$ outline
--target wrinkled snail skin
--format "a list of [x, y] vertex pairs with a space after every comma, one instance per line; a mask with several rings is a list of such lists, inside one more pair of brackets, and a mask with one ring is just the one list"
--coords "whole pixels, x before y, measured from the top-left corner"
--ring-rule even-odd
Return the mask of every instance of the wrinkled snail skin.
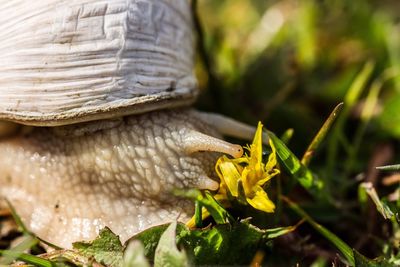
[[177, 188], [200, 188], [214, 190], [218, 188], [218, 182], [214, 181], [213, 170], [216, 157], [222, 152], [240, 156], [242, 152], [240, 147], [215, 138], [221, 136], [206, 122], [201, 120], [199, 112], [188, 109], [157, 111], [141, 115], [134, 115], [110, 122], [110, 127], [98, 128], [98, 122], [93, 122], [56, 128], [34, 128], [30, 133], [0, 141], [0, 168], [2, 172], [0, 179], [0, 195], [6, 196], [14, 206], [28, 228], [42, 238], [57, 245], [68, 248], [74, 241], [94, 239], [101, 227], [108, 226], [125, 241], [134, 234], [149, 227], [177, 219], [183, 221], [189, 219], [193, 212], [193, 203], [174, 196], [172, 191]]

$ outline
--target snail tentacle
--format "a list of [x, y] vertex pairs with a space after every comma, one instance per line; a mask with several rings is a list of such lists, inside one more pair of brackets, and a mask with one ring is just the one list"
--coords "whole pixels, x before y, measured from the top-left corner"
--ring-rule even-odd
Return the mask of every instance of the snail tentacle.
[[243, 149], [240, 145], [232, 144], [223, 140], [195, 131], [184, 132], [184, 134], [182, 137], [183, 142], [183, 146], [186, 152], [191, 153], [205, 151], [218, 152], [228, 154], [235, 158], [241, 157], [243, 154]]
[[[254, 127], [238, 121], [220, 114], [207, 112], [201, 112], [197, 111], [195, 115], [201, 120], [205, 121], [217, 130], [221, 135], [233, 137], [246, 140], [252, 140], [253, 136], [257, 129]], [[263, 143], [268, 145], [268, 135], [265, 133], [263, 133]]]

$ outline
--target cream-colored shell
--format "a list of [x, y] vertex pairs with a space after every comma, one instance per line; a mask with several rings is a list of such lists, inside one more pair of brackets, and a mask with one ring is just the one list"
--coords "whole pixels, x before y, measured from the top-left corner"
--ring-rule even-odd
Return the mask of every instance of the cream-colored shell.
[[196, 94], [196, 81], [193, 75], [193, 45], [194, 41], [189, 0], [43, 0], [37, 1], [15, 0], [0, 0], [0, 119], [4, 119], [32, 125], [59, 125], [111, 117], [188, 104], [194, 101]]

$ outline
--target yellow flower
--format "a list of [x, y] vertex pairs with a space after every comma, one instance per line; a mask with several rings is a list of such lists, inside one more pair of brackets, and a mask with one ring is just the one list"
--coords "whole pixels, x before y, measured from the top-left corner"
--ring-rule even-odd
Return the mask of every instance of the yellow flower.
[[[275, 148], [271, 140], [269, 143], [271, 147], [272, 151], [265, 165], [262, 161], [262, 124], [259, 122], [252, 144], [247, 149], [249, 154], [245, 154], [243, 157], [236, 159], [230, 159], [224, 155], [216, 162], [216, 171], [221, 180], [219, 190], [215, 196], [216, 200], [226, 200], [231, 196], [235, 198], [240, 198], [243, 193], [248, 204], [259, 210], [267, 212], [273, 212], [275, 208], [274, 204], [269, 198], [263, 187], [266, 182], [279, 173], [279, 171], [276, 166], [277, 164]], [[241, 185], [243, 190], [241, 190], [240, 185]]]
[[[276, 151], [273, 143], [269, 141], [270, 146], [272, 150], [266, 163], [262, 163], [262, 124], [259, 122], [252, 144], [247, 149], [248, 152], [243, 157], [235, 159], [231, 159], [225, 156], [220, 157], [217, 162], [215, 168], [217, 173], [220, 178], [220, 186], [218, 191], [214, 198], [224, 206], [229, 206], [229, 201], [232, 197], [240, 200], [244, 199], [249, 204], [256, 209], [266, 212], [274, 212], [275, 206], [268, 196], [263, 187], [270, 179], [279, 173], [277, 166]], [[201, 214], [203, 219], [207, 218], [210, 214], [207, 209], [203, 207]], [[190, 227], [195, 227], [195, 216], [186, 224]]]

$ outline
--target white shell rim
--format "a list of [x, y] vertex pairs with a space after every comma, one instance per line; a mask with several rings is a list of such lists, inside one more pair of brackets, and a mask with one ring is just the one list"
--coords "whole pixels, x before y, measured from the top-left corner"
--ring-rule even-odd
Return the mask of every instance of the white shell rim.
[[172, 92], [166, 92], [129, 99], [119, 103], [110, 103], [100, 106], [93, 107], [89, 109], [86, 107], [79, 109], [70, 110], [63, 112], [54, 113], [22, 112], [8, 111], [10, 112], [0, 112], [0, 120], [10, 121], [24, 125], [37, 126], [59, 126], [90, 121], [120, 117], [134, 114], [138, 114], [161, 109], [172, 108], [191, 105], [196, 100], [198, 93], [196, 90], [191, 90], [189, 94], [175, 94]]

